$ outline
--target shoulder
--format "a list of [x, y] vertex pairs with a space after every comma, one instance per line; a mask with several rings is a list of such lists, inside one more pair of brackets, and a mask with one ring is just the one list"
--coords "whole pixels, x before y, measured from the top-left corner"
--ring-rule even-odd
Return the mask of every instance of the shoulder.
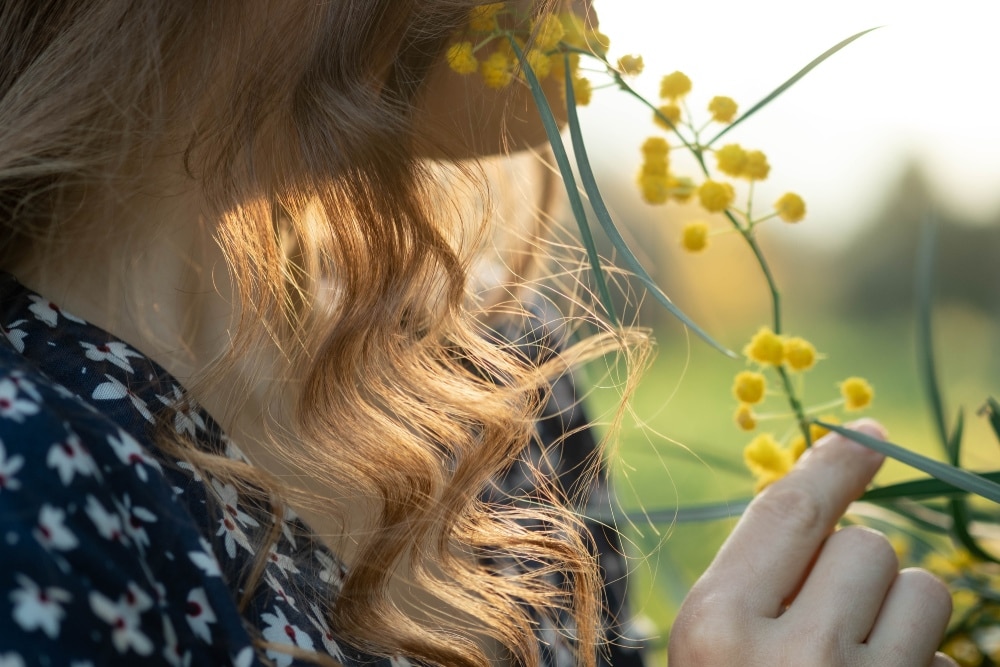
[[[72, 661], [97, 664], [133, 664], [141, 656], [158, 664], [172, 664], [185, 653], [180, 647], [199, 639], [199, 626], [186, 617], [191, 601], [229, 601], [210, 548], [177, 500], [155, 457], [134, 437], [82, 399], [39, 372], [15, 352], [0, 345], [0, 552], [4, 565], [0, 573], [0, 664], [67, 664]], [[227, 664], [230, 656], [216, 655], [212, 664]]]

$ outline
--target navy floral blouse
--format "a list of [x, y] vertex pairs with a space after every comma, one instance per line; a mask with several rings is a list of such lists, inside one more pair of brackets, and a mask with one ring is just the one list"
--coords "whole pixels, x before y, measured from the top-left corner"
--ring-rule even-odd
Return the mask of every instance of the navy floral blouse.
[[[251, 638], [329, 655], [346, 666], [373, 665], [400, 667], [412, 664], [404, 657], [374, 659], [350, 648], [327, 623], [318, 603], [335, 595], [344, 575], [344, 567], [289, 510], [281, 520], [281, 537], [272, 548], [262, 581], [244, 607], [239, 605], [260, 532], [271, 528], [276, 517], [242, 501], [234, 486], [203, 477], [188, 464], [171, 460], [157, 450], [151, 433], [158, 414], [172, 415], [173, 426], [207, 450], [245, 461], [239, 450], [204, 410], [181, 407], [182, 387], [163, 369], [132, 347], [25, 288], [8, 274], [0, 275], [0, 500], [0, 667], [131, 665], [232, 665], [236, 667], [309, 664], [283, 652], [255, 647]], [[622, 571], [616, 538], [593, 526], [608, 584], [609, 609], [624, 613]], [[550, 406], [550, 416], [539, 423], [543, 441], [567, 430], [566, 413]], [[607, 658], [621, 667], [641, 664], [637, 651], [617, 646]], [[521, 490], [531, 483], [515, 465], [502, 486]], [[545, 654], [552, 665], [565, 664], [557, 641], [547, 641]], [[223, 506], [206, 502], [209, 485]], [[584, 431], [581, 447], [593, 449], [592, 437]], [[606, 500], [606, 489], [599, 483], [594, 492]], [[536, 447], [533, 456], [550, 456]]]

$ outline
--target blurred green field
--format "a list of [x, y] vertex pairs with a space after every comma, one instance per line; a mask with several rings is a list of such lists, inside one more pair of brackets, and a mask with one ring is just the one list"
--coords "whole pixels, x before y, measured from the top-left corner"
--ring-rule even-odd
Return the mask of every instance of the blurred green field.
[[[753, 481], [743, 469], [741, 452], [749, 437], [738, 430], [730, 417], [737, 404], [729, 393], [733, 375], [743, 367], [741, 362], [729, 360], [673, 325], [657, 330], [658, 352], [652, 367], [645, 373], [620, 431], [620, 448], [612, 463], [622, 512], [649, 511], [748, 498]], [[873, 407], [860, 414], [875, 416], [888, 427], [892, 441], [940, 458], [918, 376], [912, 318], [903, 316], [857, 319], [813, 313], [807, 318], [789, 319], [788, 329], [811, 340], [827, 358], [806, 375], [805, 403], [821, 404], [837, 397], [836, 382], [850, 375], [866, 376], [877, 390]], [[964, 466], [974, 469], [997, 469], [998, 448], [986, 421], [974, 414], [988, 395], [1000, 395], [1000, 356], [993, 354], [998, 332], [997, 323], [976, 309], [946, 306], [935, 313], [937, 362], [949, 417], [964, 406], [967, 420]], [[685, 592], [710, 561], [733, 524], [732, 519], [704, 524], [658, 525], [621, 516], [617, 523], [627, 540], [632, 569], [630, 584], [634, 607], [654, 620], [663, 646], [673, 616]], [[596, 418], [606, 421], [620, 398], [602, 368], [588, 370], [593, 390], [587, 401]], [[881, 483], [918, 477], [922, 474], [890, 461], [877, 480]], [[738, 349], [753, 329], [734, 325], [732, 331], [714, 331], [724, 343]], [[790, 421], [764, 422], [757, 431], [773, 431], [779, 438], [788, 433]], [[666, 664], [665, 652], [658, 648], [653, 665]]]

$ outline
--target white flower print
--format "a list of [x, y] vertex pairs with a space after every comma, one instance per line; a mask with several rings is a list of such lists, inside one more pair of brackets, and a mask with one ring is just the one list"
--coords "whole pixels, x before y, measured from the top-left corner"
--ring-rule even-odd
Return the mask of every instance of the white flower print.
[[217, 618], [209, 603], [204, 589], [199, 587], [191, 590], [187, 598], [186, 612], [188, 623], [195, 635], [207, 643], [211, 643], [212, 634], [209, 625], [216, 622]]
[[202, 478], [199, 473], [197, 469], [193, 465], [186, 461], [182, 461], [178, 460], [176, 463], [177, 467], [188, 470], [193, 480], [194, 481], [199, 483], [202, 482]]
[[41, 409], [35, 401], [18, 398], [19, 390], [16, 382], [9, 378], [2, 378], [0, 382], [0, 417], [10, 419], [18, 423], [23, 423], [25, 417], [35, 414]]
[[270, 571], [265, 571], [264, 576], [265, 583], [269, 586], [276, 596], [290, 607], [297, 610], [295, 599], [289, 595], [282, 585], [274, 576]]
[[0, 667], [25, 667], [24, 661], [21, 656], [15, 653], [7, 653], [5, 654], [0, 654]]
[[306, 615], [316, 629], [320, 632], [321, 640], [327, 653], [336, 660], [346, 662], [346, 657], [334, 638], [334, 637], [324, 616], [316, 603], [310, 603], [310, 613]]
[[224, 452], [226, 457], [244, 463], [249, 464], [251, 463], [247, 456], [242, 451], [228, 436], [223, 435], [221, 439], [224, 445]]
[[10, 323], [7, 327], [0, 325], [0, 331], [7, 339], [18, 353], [23, 354], [25, 349], [24, 340], [27, 336], [27, 332], [17, 328], [26, 322], [23, 318]]
[[296, 547], [296, 540], [292, 523], [298, 519], [297, 515], [289, 506], [284, 506], [281, 519], [282, 523], [282, 533], [293, 549]]
[[157, 516], [152, 512], [144, 507], [134, 506], [129, 495], [124, 494], [121, 505], [118, 509], [122, 516], [123, 525], [126, 533], [132, 538], [139, 547], [143, 549], [150, 544], [149, 537], [144, 527], [144, 523], [153, 523], [157, 522]]
[[23, 371], [14, 371], [9, 374], [9, 377], [14, 383], [20, 391], [28, 395], [33, 400], [37, 402], [43, 401], [41, 395], [36, 388], [33, 382], [28, 379]]
[[[290, 623], [281, 610], [276, 606], [273, 614], [267, 613], [262, 614], [261, 618], [267, 625], [262, 631], [262, 635], [266, 641], [274, 643], [294, 646], [309, 651], [314, 651], [313, 641], [308, 634]], [[292, 661], [292, 656], [286, 653], [268, 649], [265, 654], [275, 662], [277, 667], [288, 667]]]
[[14, 491], [18, 490], [22, 485], [15, 475], [22, 467], [24, 463], [23, 457], [18, 455], [8, 458], [2, 441], [0, 441], [0, 492], [5, 490]]
[[260, 523], [238, 508], [238, 493], [234, 485], [221, 483], [218, 479], [211, 479], [211, 485], [223, 507], [223, 515], [219, 522], [220, 526], [216, 534], [224, 537], [226, 550], [230, 558], [234, 558], [236, 553], [235, 547], [237, 543], [252, 554], [253, 550], [241, 526], [257, 527]]
[[236, 557], [236, 545], [238, 544], [250, 553], [254, 551], [247, 537], [240, 527], [229, 516], [225, 515], [219, 521], [219, 528], [215, 535], [220, 536], [224, 536], [224, 544], [228, 555], [231, 559]]
[[276, 545], [272, 544], [270, 549], [269, 560], [280, 571], [283, 576], [287, 578], [289, 573], [298, 574], [300, 571], [296, 565], [294, 559], [286, 555], [279, 553]]
[[99, 534], [106, 540], [113, 541], [126, 542], [121, 517], [117, 513], [109, 511], [92, 495], [87, 495], [85, 512], [94, 524]]
[[237, 656], [232, 659], [232, 667], [251, 667], [254, 661], [255, 655], [252, 647], [248, 646], [242, 649]]
[[182, 653], [174, 626], [169, 617], [165, 615], [162, 617], [163, 623], [163, 630], [164, 644], [163, 655], [167, 662], [173, 667], [188, 667], [191, 662], [191, 653], [186, 651]]
[[[412, 667], [412, 663], [406, 658], [401, 656], [395, 656], [390, 658], [390, 662], [389, 663], [391, 667]], [[570, 663], [564, 663], [566, 664], [570, 664]], [[559, 663], [560, 664], [565, 664], [563, 663]]]
[[211, 484], [219, 499], [222, 502], [225, 512], [235, 519], [243, 526], [256, 527], [260, 524], [249, 515], [238, 508], [238, 493], [234, 485], [226, 483], [225, 484], [216, 479], [212, 479]]
[[37, 295], [28, 295], [33, 304], [28, 309], [33, 313], [36, 318], [51, 327], [55, 327], [58, 321], [60, 315], [69, 320], [81, 324], [85, 324], [85, 321], [61, 309], [55, 304]]
[[203, 537], [200, 540], [203, 551], [193, 551], [188, 553], [189, 559], [208, 576], [221, 576], [221, 572], [220, 567], [210, 543]]
[[177, 434], [185, 434], [192, 438], [196, 436], [198, 430], [204, 430], [206, 425], [198, 410], [197, 404], [189, 399], [185, 399], [181, 389], [175, 384], [172, 389], [172, 396], [165, 396], [157, 395], [157, 399], [166, 406], [174, 410], [174, 426]]
[[152, 607], [153, 603], [153, 598], [134, 582], [130, 582], [125, 593], [122, 597], [123, 602], [127, 609], [131, 609], [136, 613], [140, 613]]
[[16, 574], [16, 579], [21, 588], [11, 591], [10, 598], [14, 604], [13, 617], [19, 626], [26, 631], [40, 630], [51, 639], [55, 639], [59, 633], [60, 624], [65, 614], [62, 604], [70, 602], [72, 597], [68, 591], [53, 587], [42, 589], [33, 580], [22, 574]]
[[90, 606], [96, 616], [110, 625], [112, 643], [120, 654], [124, 654], [131, 649], [140, 655], [150, 655], [154, 647], [153, 643], [147, 635], [142, 632], [140, 615], [143, 609], [137, 606], [134, 594], [130, 591], [116, 602], [96, 591], [91, 591], [89, 598]]
[[331, 555], [321, 550], [316, 550], [314, 554], [316, 558], [320, 563], [322, 567], [318, 576], [322, 582], [332, 585], [337, 592], [341, 589], [345, 575], [346, 574], [342, 565]]
[[45, 461], [49, 467], [55, 468], [63, 485], [67, 486], [72, 482], [74, 475], [78, 474], [83, 476], [97, 474], [97, 467], [92, 457], [75, 433], [70, 433], [65, 441], [53, 444], [50, 448]]
[[137, 411], [150, 423], [154, 422], [152, 414], [143, 400], [116, 378], [108, 374], [104, 374], [108, 381], [100, 384], [93, 390], [91, 398], [95, 400], [119, 400], [127, 397], [131, 402]]
[[162, 470], [159, 463], [148, 454], [144, 449], [133, 437], [119, 428], [117, 437], [109, 435], [107, 440], [118, 457], [123, 463], [134, 466], [138, 477], [144, 482], [148, 482], [148, 475], [145, 469], [146, 465], [158, 471]]
[[47, 549], [54, 549], [62, 551], [72, 550], [79, 544], [75, 535], [64, 525], [65, 513], [62, 509], [43, 503], [39, 513], [38, 523], [33, 533], [37, 541]]
[[80, 341], [80, 345], [86, 350], [85, 355], [88, 359], [95, 361], [107, 361], [124, 370], [130, 373], [135, 373], [129, 361], [129, 357], [136, 358], [144, 358], [144, 355], [136, 351], [129, 349], [124, 343], [116, 341], [112, 341], [99, 345]]

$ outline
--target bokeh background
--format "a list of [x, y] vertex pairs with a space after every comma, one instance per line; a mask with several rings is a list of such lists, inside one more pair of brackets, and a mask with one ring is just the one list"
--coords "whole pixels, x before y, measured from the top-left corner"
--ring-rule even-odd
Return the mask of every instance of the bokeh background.
[[[773, 168], [767, 181], [757, 186], [756, 201], [771, 202], [788, 189], [802, 194], [810, 212], [797, 226], [775, 221], [761, 229], [761, 238], [784, 292], [787, 330], [812, 340], [827, 357], [808, 376], [807, 403], [820, 403], [836, 396], [836, 381], [855, 373], [869, 378], [878, 392], [870, 413], [886, 424], [894, 441], [939, 456], [917, 371], [914, 337], [914, 260], [922, 219], [932, 211], [940, 221], [934, 319], [938, 368], [949, 413], [966, 408], [966, 468], [998, 469], [998, 443], [976, 411], [988, 395], [1000, 395], [1000, 357], [996, 354], [1000, 308], [1000, 89], [995, 82], [1000, 59], [999, 2], [961, 0], [947, 4], [894, 0], [851, 0], [835, 3], [804, 3], [791, 0], [676, 2], [669, 0], [596, 0], [602, 30], [612, 38], [612, 56], [642, 53], [647, 67], [635, 86], [654, 100], [661, 75], [680, 69], [695, 83], [687, 104], [699, 117], [712, 95], [729, 95], [745, 109], [830, 46], [863, 29], [883, 26], [846, 48], [729, 135], [728, 140], [765, 151]], [[653, 304], [640, 308], [639, 322], [654, 329], [659, 352], [637, 391], [621, 431], [621, 449], [614, 466], [621, 506], [618, 523], [631, 543], [633, 603], [650, 618], [662, 645], [680, 600], [732, 527], [732, 521], [675, 525], [627, 519], [624, 513], [739, 500], [751, 495], [752, 482], [739, 461], [748, 437], [732, 423], [731, 378], [740, 368], [689, 335]], [[581, 119], [597, 175], [609, 204], [647, 266], [674, 301], [726, 345], [738, 350], [770, 315], [766, 287], [741, 239], [736, 234], [714, 237], [707, 251], [691, 256], [678, 248], [682, 223], [706, 215], [693, 206], [645, 206], [634, 186], [643, 139], [663, 132], [653, 126], [649, 112], [618, 91], [599, 89]], [[618, 396], [598, 368], [592, 370], [591, 411], [605, 420]], [[917, 472], [889, 464], [880, 482], [918, 477]], [[666, 664], [661, 650], [653, 664]]]

